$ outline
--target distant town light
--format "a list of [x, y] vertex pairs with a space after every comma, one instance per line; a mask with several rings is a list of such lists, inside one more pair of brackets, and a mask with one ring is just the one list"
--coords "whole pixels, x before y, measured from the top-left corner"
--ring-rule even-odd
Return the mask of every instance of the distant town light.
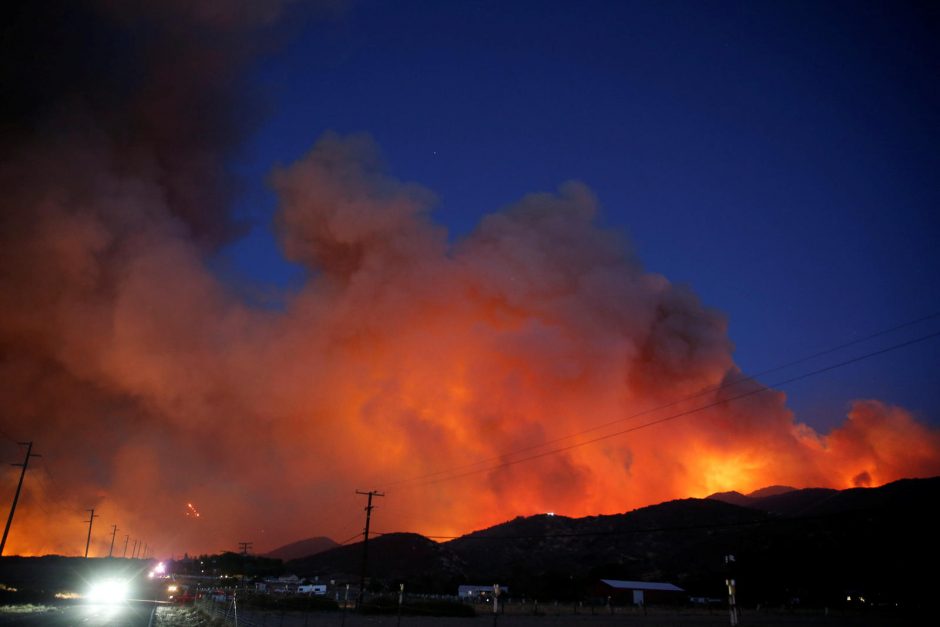
[[555, 512], [547, 512], [546, 515], [549, 516], [555, 516]]

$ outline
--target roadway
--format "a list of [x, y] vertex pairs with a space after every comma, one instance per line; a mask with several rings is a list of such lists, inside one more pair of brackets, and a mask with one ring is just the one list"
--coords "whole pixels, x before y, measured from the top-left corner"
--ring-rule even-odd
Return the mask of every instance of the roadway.
[[95, 604], [81, 603], [50, 606], [21, 606], [12, 611], [0, 611], [0, 625], [18, 625], [44, 627], [67, 627], [72, 626], [95, 627], [149, 627], [152, 623], [154, 614], [159, 605], [151, 601], [130, 601], [117, 604]]

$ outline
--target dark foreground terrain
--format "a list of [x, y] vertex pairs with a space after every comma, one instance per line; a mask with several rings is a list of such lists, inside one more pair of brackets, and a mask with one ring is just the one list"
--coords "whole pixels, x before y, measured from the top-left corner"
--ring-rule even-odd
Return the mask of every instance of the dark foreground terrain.
[[[723, 627], [730, 623], [726, 610], [649, 608], [646, 612], [635, 608], [615, 608], [614, 613], [597, 611], [594, 615], [582, 608], [576, 614], [571, 607], [551, 607], [532, 615], [532, 607], [520, 605], [508, 606], [496, 619], [482, 607], [475, 618], [462, 618], [423, 616], [367, 616], [352, 612], [317, 612], [307, 613], [238, 611], [237, 624], [243, 627], [389, 627], [409, 626], [481, 627], [493, 625], [507, 627], [565, 627], [583, 625], [590, 627], [665, 627], [678, 626]], [[71, 626], [106, 627], [135, 626], [217, 627], [223, 625], [236, 625], [231, 606], [206, 601], [185, 607], [147, 603], [133, 603], [111, 606], [76, 603], [6, 606], [0, 607], [0, 625]], [[808, 626], [833, 627], [867, 627], [919, 625], [934, 624], [926, 617], [908, 615], [888, 610], [830, 611], [787, 610], [775, 609], [744, 609], [740, 616], [741, 626], [791, 627]]]
[[[613, 612], [597, 610], [592, 614], [588, 608], [581, 608], [576, 612], [573, 606], [554, 606], [539, 609], [539, 614], [533, 614], [532, 604], [514, 604], [508, 606], [495, 619], [485, 606], [477, 607], [478, 616], [471, 618], [428, 616], [371, 616], [348, 612], [285, 613], [271, 612], [239, 612], [238, 624], [249, 627], [325, 627], [329, 626], [362, 627], [384, 627], [416, 625], [425, 626], [438, 625], [454, 627], [481, 627], [493, 625], [507, 627], [563, 627], [583, 625], [590, 627], [695, 626], [725, 626], [730, 624], [728, 611], [723, 609], [649, 608], [645, 611], [631, 607], [616, 607]], [[744, 609], [739, 616], [741, 626], [793, 627], [813, 625], [835, 627], [872, 627], [888, 625], [916, 625], [933, 624], [919, 617], [889, 610], [881, 611], [802, 611], [775, 609]], [[197, 605], [205, 616], [214, 616], [219, 622], [227, 616], [229, 624], [234, 624], [231, 608], [210, 602]]]

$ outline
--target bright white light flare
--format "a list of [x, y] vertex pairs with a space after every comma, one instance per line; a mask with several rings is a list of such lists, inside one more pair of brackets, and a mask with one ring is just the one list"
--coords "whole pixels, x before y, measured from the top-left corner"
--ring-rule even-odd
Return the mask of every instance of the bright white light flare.
[[116, 579], [106, 579], [92, 584], [84, 597], [89, 601], [95, 603], [103, 603], [108, 604], [124, 602], [127, 599], [129, 591], [129, 586], [128, 582]]

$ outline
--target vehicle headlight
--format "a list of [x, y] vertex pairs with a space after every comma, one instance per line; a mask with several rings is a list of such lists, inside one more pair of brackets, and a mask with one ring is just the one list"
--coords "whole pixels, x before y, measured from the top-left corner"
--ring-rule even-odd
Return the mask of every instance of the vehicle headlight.
[[87, 600], [97, 603], [118, 603], [127, 599], [129, 591], [129, 587], [128, 582], [117, 579], [106, 579], [92, 584], [85, 596]]

